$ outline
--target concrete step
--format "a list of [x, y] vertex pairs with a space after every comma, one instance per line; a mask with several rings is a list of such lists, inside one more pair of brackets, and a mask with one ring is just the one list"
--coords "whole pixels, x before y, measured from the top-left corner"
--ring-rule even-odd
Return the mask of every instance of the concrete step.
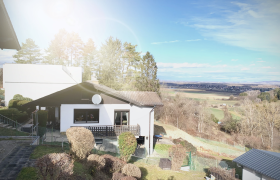
[[6, 127], [10, 125], [7, 124], [1, 124], [0, 127]]
[[12, 126], [7, 126], [4, 128], [11, 129], [12, 129]]

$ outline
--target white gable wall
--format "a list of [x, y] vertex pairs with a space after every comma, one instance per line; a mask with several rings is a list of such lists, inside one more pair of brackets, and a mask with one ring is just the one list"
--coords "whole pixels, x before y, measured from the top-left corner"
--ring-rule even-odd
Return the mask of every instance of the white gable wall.
[[24, 97], [28, 97], [34, 100], [69, 87], [82, 82], [82, 67], [64, 67], [61, 65], [49, 65], [27, 64], [3, 64], [3, 87], [5, 90], [5, 105], [7, 106], [10, 99], [12, 99], [15, 94], [20, 94]]
[[273, 179], [264, 175], [262, 175], [258, 173], [257, 173], [251, 169], [246, 167], [243, 167], [242, 175], [242, 179], [245, 180], [261, 180], [259, 179], [266, 180], [273, 180]]

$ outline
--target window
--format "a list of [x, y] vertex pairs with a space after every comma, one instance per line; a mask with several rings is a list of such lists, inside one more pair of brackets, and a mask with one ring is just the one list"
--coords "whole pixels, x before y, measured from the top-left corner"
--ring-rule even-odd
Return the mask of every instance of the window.
[[99, 123], [99, 109], [74, 109], [74, 123], [78, 124], [83, 123]]
[[129, 125], [129, 110], [115, 110], [114, 115], [114, 125]]

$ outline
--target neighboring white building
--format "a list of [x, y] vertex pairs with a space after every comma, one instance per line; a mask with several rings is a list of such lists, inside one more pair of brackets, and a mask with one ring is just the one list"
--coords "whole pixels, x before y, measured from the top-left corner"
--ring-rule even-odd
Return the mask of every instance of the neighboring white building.
[[251, 150], [238, 157], [233, 160], [234, 163], [235, 161], [238, 165], [242, 167], [242, 180], [280, 180], [280, 153], [256, 149], [251, 149]]
[[5, 90], [5, 105], [7, 106], [9, 102], [15, 94], [20, 94], [24, 97], [30, 98], [34, 100], [77, 84], [82, 82], [82, 67], [67, 67], [60, 65], [51, 65], [29, 64], [3, 64], [3, 87]]
[[[153, 152], [154, 118], [154, 111], [155, 106], [162, 106], [163, 104], [159, 96], [154, 92], [124, 91], [116, 91], [105, 86], [93, 83], [88, 81], [68, 88], [31, 102], [24, 105], [26, 107], [33, 107], [37, 106], [44, 107], [55, 107], [59, 109], [60, 115], [58, 122], [60, 122], [60, 132], [65, 132], [69, 127], [78, 126], [89, 128], [92, 132], [98, 136], [117, 136], [122, 132], [130, 131], [137, 137], [142, 136], [145, 140], [145, 145], [149, 155]], [[92, 96], [101, 98], [98, 103], [94, 104], [92, 100]]]

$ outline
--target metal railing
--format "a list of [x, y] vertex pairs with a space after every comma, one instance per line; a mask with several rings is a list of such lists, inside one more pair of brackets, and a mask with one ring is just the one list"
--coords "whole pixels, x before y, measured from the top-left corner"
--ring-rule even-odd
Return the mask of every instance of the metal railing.
[[126, 132], [130, 132], [136, 136], [140, 136], [140, 125], [136, 124], [138, 125], [107, 125], [89, 126], [70, 126], [73, 127], [84, 127], [88, 129], [92, 132], [94, 136], [119, 136], [121, 133]]
[[11, 119], [7, 117], [0, 114], [0, 122], [4, 124], [8, 124], [8, 125], [13, 127], [11, 128], [16, 128], [17, 129], [21, 127], [23, 125], [19, 123], [18, 122]]

